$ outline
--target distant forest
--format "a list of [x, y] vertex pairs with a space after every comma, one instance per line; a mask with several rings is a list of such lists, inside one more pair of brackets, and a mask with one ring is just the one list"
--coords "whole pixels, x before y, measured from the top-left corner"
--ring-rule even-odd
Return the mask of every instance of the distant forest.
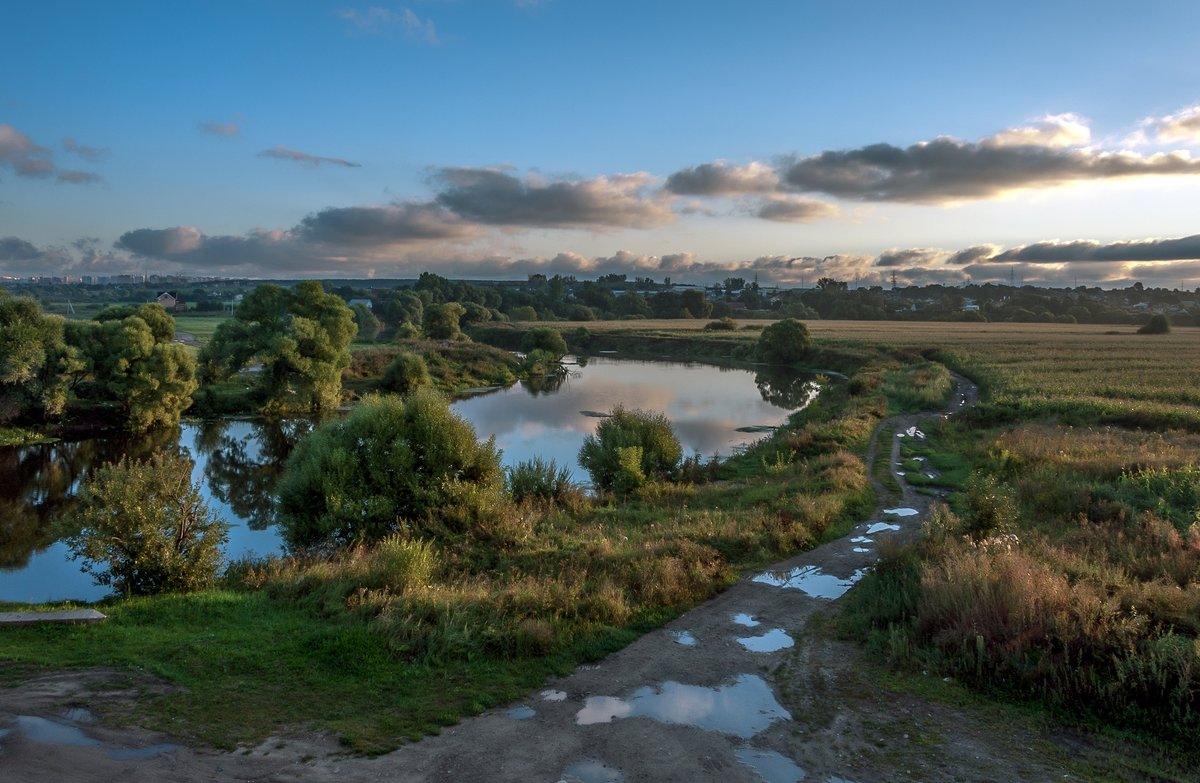
[[[792, 318], [800, 319], [1145, 324], [1153, 314], [1165, 314], [1174, 325], [1200, 325], [1200, 293], [1144, 287], [1140, 282], [1122, 290], [1093, 287], [1055, 288], [993, 284], [955, 286], [857, 287], [845, 281], [822, 277], [813, 288], [769, 288], [736, 276], [708, 287], [613, 274], [586, 281], [572, 276], [531, 275], [524, 281], [463, 281], [425, 272], [415, 280], [324, 280], [324, 289], [370, 309], [385, 325], [412, 321], [413, 309], [455, 302], [463, 306], [462, 324], [503, 321], [576, 321], [629, 319]], [[219, 313], [232, 310], [239, 298], [264, 280], [186, 281], [168, 278], [130, 284], [3, 283], [11, 293], [37, 298], [47, 312], [69, 314], [77, 308], [92, 311], [109, 304], [150, 302], [166, 291], [179, 301], [179, 311]]]

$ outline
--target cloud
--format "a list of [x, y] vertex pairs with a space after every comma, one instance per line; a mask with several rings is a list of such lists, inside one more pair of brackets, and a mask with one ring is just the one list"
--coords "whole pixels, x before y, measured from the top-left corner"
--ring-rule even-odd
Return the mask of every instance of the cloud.
[[1146, 123], [1152, 130], [1155, 140], [1161, 143], [1200, 143], [1200, 103], [1182, 110], [1174, 114], [1151, 120]]
[[[55, 175], [57, 183], [68, 184], [85, 184], [103, 181], [98, 174], [76, 170], [59, 170], [55, 164], [50, 150], [35, 143], [25, 134], [6, 124], [0, 124], [0, 167], [9, 167], [17, 176], [33, 178], [47, 178]], [[97, 152], [91, 148], [83, 148], [92, 152]]]
[[14, 236], [0, 238], [0, 273], [21, 277], [52, 275], [74, 273], [77, 262], [67, 250], [60, 248], [40, 248], [29, 242]]
[[678, 170], [667, 177], [665, 185], [666, 190], [677, 195], [722, 196], [771, 193], [779, 190], [779, 175], [772, 167], [759, 162], [752, 162], [743, 166], [732, 165], [724, 161], [716, 161]]
[[1136, 262], [1191, 261], [1200, 260], [1200, 234], [1180, 238], [1166, 239], [1153, 239], [1104, 243], [1087, 240], [1079, 240], [1067, 242], [1051, 241], [1041, 242], [1011, 249], [992, 256], [986, 260], [999, 263], [1022, 262], [1037, 264], [1056, 264], [1070, 262]]
[[258, 157], [270, 158], [291, 161], [315, 167], [324, 164], [328, 164], [346, 167], [360, 167], [361, 164], [340, 158], [314, 155], [282, 146], [277, 146], [258, 153]]
[[86, 184], [100, 182], [104, 180], [101, 176], [92, 172], [76, 170], [62, 170], [57, 173], [56, 181], [60, 183], [71, 184]]
[[896, 249], [885, 251], [876, 258], [874, 265], [879, 267], [918, 266], [925, 266], [937, 262], [945, 253], [940, 251], [922, 248], [913, 248], [911, 249]]
[[784, 184], [799, 191], [819, 192], [846, 199], [934, 204], [995, 196], [1014, 189], [1056, 185], [1077, 181], [1155, 175], [1200, 175], [1200, 161], [1193, 160], [1187, 152], [1160, 153], [1148, 156], [1130, 152], [1103, 152], [1032, 145], [1015, 146], [988, 142], [968, 143], [947, 137], [902, 148], [883, 143], [846, 151], [828, 151], [812, 157], [795, 160], [784, 170]]
[[1005, 130], [984, 139], [981, 143], [985, 145], [998, 146], [1039, 146], [1060, 148], [1087, 145], [1091, 139], [1091, 132], [1086, 120], [1074, 114], [1065, 113], [1056, 115], [1049, 115], [1029, 125]]
[[803, 222], [832, 217], [838, 214], [838, 208], [833, 204], [818, 200], [792, 196], [793, 197], [774, 197], [763, 201], [755, 214], [761, 218], [778, 222]]
[[340, 9], [335, 13], [349, 24], [350, 29], [357, 33], [371, 35], [384, 35], [399, 31], [408, 39], [434, 45], [440, 44], [440, 40], [433, 19], [422, 19], [409, 8], [401, 8], [398, 12], [387, 8], [372, 6], [364, 10], [352, 9]]
[[117, 246], [146, 257], [164, 258], [189, 252], [198, 249], [204, 242], [204, 236], [197, 227], [181, 226], [165, 229], [139, 229], [125, 233], [117, 241]]
[[644, 191], [654, 179], [645, 173], [604, 176], [586, 180], [541, 181], [530, 178], [522, 179], [500, 168], [443, 168], [435, 174], [434, 181], [441, 186], [435, 201], [466, 219], [489, 225], [517, 227], [570, 228], [600, 227], [613, 228], [646, 228], [667, 223], [675, 218], [664, 199], [645, 195]]
[[387, 245], [419, 240], [467, 239], [475, 236], [480, 232], [477, 228], [439, 205], [408, 202], [391, 206], [367, 207], [329, 208], [304, 218], [296, 233], [312, 241], [334, 244], [365, 245]]
[[48, 177], [56, 171], [49, 150], [34, 143], [28, 136], [8, 124], [0, 124], [0, 164], [11, 168], [18, 176], [29, 177]]
[[107, 148], [100, 148], [83, 145], [78, 143], [71, 137], [65, 137], [62, 142], [62, 146], [64, 150], [87, 160], [95, 162], [105, 157], [109, 151]]
[[197, 125], [198, 129], [207, 134], [230, 138], [238, 137], [241, 133], [240, 125], [235, 122], [224, 123], [204, 122], [199, 122]]

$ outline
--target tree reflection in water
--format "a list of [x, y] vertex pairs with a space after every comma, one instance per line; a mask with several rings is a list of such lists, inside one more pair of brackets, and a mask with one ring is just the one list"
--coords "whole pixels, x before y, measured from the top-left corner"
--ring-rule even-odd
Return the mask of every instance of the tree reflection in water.
[[311, 431], [314, 422], [305, 419], [244, 421], [214, 420], [200, 423], [195, 440], [197, 453], [206, 455], [204, 471], [206, 481], [213, 497], [224, 503], [253, 530], [264, 530], [274, 523], [275, 501], [275, 486], [286, 459], [300, 439]]
[[807, 373], [798, 373], [787, 368], [777, 367], [756, 370], [755, 383], [763, 400], [773, 405], [792, 410], [803, 409], [814, 400], [819, 389], [819, 385], [814, 375]]
[[132, 459], [144, 459], [157, 450], [173, 447], [178, 442], [180, 431], [178, 427], [159, 429], [140, 436], [120, 436], [25, 446], [0, 448], [0, 475], [5, 479], [0, 485], [0, 569], [13, 570], [24, 568], [34, 553], [48, 547], [68, 532], [62, 528], [61, 517], [75, 506], [78, 487], [94, 468], [127, 455]]

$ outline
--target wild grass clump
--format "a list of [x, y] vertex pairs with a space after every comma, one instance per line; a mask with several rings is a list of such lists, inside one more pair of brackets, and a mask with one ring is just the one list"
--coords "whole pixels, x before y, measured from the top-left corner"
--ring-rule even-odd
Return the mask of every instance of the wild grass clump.
[[579, 487], [572, 482], [569, 469], [565, 466], [559, 467], [554, 460], [547, 461], [535, 456], [532, 460], [524, 460], [506, 470], [506, 482], [509, 493], [514, 502], [520, 503], [529, 500], [561, 504], [569, 502], [580, 494]]
[[944, 364], [926, 361], [915, 366], [907, 365], [887, 372], [882, 381], [882, 391], [890, 401], [893, 412], [912, 412], [941, 409], [945, 406], [954, 387], [954, 382], [950, 372]]
[[590, 475], [594, 486], [602, 490], [626, 493], [635, 489], [648, 480], [673, 478], [682, 456], [682, 447], [665, 415], [661, 413], [627, 409], [619, 405], [598, 426], [595, 434], [586, 437], [579, 453], [579, 462]]

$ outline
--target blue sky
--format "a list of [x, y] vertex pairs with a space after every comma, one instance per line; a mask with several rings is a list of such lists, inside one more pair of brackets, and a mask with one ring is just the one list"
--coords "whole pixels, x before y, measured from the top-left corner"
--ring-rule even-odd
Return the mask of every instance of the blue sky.
[[591, 275], [616, 271], [699, 282], [749, 272], [786, 285], [823, 276], [944, 283], [1006, 279], [1013, 268], [1029, 282], [1200, 286], [1200, 59], [1194, 55], [1200, 5], [1189, 2], [986, 3], [644, 2], [541, 0], [366, 2], [41, 2], [7, 4], [0, 84], [0, 275], [141, 271], [262, 277], [297, 275], [407, 277], [424, 270], [465, 277], [521, 277], [536, 271]]

